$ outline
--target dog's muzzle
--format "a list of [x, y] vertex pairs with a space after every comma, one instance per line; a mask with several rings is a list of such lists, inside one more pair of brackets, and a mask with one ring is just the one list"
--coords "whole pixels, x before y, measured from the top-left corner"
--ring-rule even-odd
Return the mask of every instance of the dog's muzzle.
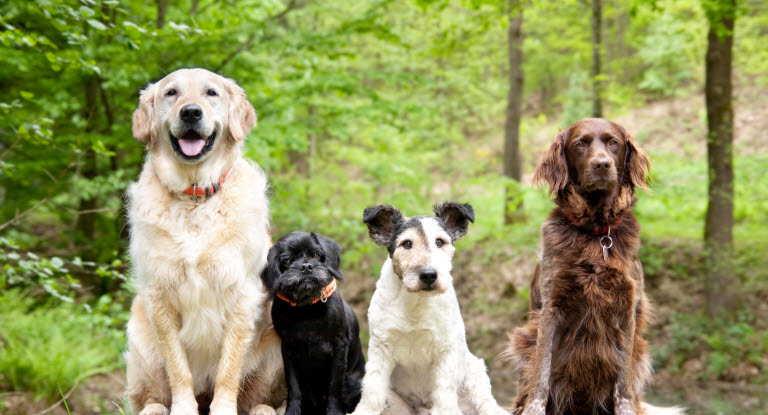
[[169, 131], [169, 135], [173, 149], [185, 160], [197, 160], [203, 157], [206, 153], [212, 149], [217, 133], [215, 129], [210, 136], [205, 137], [193, 129], [189, 129], [180, 137], [175, 137], [171, 131]]

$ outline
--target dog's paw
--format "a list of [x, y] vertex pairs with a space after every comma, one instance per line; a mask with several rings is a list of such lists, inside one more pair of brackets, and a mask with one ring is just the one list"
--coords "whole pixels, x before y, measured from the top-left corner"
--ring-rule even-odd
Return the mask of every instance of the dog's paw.
[[498, 406], [493, 409], [487, 412], [488, 414], [497, 415], [510, 415], [510, 412]]
[[300, 405], [288, 405], [285, 412], [285, 415], [300, 415], [301, 413], [301, 409]]
[[171, 408], [170, 415], [198, 415], [198, 411], [197, 404], [195, 400], [190, 401], [186, 400], [178, 400], [172, 404]]
[[637, 415], [629, 399], [621, 397], [617, 399], [615, 406], [615, 415]]
[[527, 406], [521, 415], [546, 415], [546, 402], [542, 399], [533, 399]]
[[231, 402], [219, 401], [215, 399], [214, 400], [210, 407], [210, 415], [238, 415], [237, 406], [235, 402]]
[[277, 415], [277, 411], [268, 405], [260, 404], [251, 408], [248, 414], [249, 415]]
[[169, 411], [167, 407], [163, 405], [158, 403], [153, 403], [155, 404], [150, 404], [145, 407], [140, 411], [139, 415], [169, 415]]
[[458, 406], [434, 406], [429, 413], [432, 415], [462, 415], [462, 414]]

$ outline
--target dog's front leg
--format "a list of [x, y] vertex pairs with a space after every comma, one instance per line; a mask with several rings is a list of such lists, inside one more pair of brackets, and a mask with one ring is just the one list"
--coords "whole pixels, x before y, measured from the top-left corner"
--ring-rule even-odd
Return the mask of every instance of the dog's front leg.
[[437, 363], [435, 369], [435, 383], [432, 395], [433, 407], [432, 405], [431, 415], [461, 415], [458, 403], [458, 379], [459, 381], [458, 352], [453, 344], [449, 349], [440, 351], [437, 357]]
[[179, 338], [179, 332], [181, 324], [181, 315], [168, 303], [165, 291], [158, 289], [150, 298], [151, 322], [160, 343], [160, 351], [165, 363], [165, 367], [168, 377], [172, 396], [171, 415], [198, 415], [197, 404], [194, 392], [194, 385], [186, 354]]
[[634, 374], [630, 372], [634, 370], [633, 361], [633, 349], [636, 336], [641, 335], [636, 332], [636, 317], [637, 303], [632, 308], [632, 312], [622, 328], [621, 343], [620, 347], [624, 353], [618, 379], [614, 393], [615, 415], [636, 415], [640, 402], [633, 384]]
[[218, 365], [214, 388], [214, 396], [210, 408], [211, 415], [237, 415], [237, 400], [241, 379], [243, 361], [246, 350], [251, 343], [254, 333], [253, 322], [241, 304], [229, 314], [225, 330], [224, 337], [221, 349], [221, 355]]
[[300, 415], [302, 399], [301, 391], [298, 380], [298, 375], [292, 361], [287, 348], [283, 344], [282, 351], [286, 383], [288, 394], [285, 415]]
[[382, 413], [386, 407], [387, 403], [387, 398], [390, 388], [390, 378], [395, 366], [394, 356], [392, 354], [378, 337], [371, 337], [368, 352], [368, 362], [366, 365], [366, 372], [362, 382], [362, 394], [360, 402], [352, 415], [378, 415]]
[[545, 415], [547, 402], [549, 398], [552, 355], [553, 340], [560, 320], [556, 310], [549, 305], [542, 310], [538, 328], [536, 350], [532, 364], [531, 377], [530, 381], [533, 382], [532, 389], [522, 415]]
[[344, 413], [341, 408], [344, 401], [343, 396], [343, 385], [347, 367], [346, 362], [347, 358], [348, 344], [340, 347], [336, 348], [333, 355], [332, 364], [330, 375], [331, 376], [328, 390], [327, 407], [326, 415], [343, 415]]

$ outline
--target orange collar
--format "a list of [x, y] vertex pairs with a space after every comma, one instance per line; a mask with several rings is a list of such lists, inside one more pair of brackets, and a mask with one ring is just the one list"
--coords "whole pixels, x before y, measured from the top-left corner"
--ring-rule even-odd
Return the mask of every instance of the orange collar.
[[[337, 287], [336, 281], [335, 277], [321, 292], [321, 297], [312, 300], [311, 304], [315, 304], [321, 301], [325, 303], [330, 296], [334, 293]], [[277, 293], [276, 296], [281, 299], [287, 302], [292, 306], [297, 306], [297, 303], [290, 301], [287, 297], [280, 293]]]
[[233, 168], [231, 166], [221, 177], [218, 184], [213, 184], [209, 187], [199, 187], [195, 184], [187, 188], [182, 192], [185, 194], [195, 196], [211, 196], [217, 192], [223, 184], [227, 176]]

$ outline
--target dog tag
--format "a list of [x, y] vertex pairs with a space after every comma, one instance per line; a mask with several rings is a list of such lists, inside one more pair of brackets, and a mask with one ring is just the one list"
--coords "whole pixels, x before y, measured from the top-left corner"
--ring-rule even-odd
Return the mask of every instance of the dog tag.
[[613, 244], [613, 241], [611, 237], [607, 235], [601, 237], [600, 242], [602, 249], [604, 261], [607, 261], [609, 255], [609, 251]]

